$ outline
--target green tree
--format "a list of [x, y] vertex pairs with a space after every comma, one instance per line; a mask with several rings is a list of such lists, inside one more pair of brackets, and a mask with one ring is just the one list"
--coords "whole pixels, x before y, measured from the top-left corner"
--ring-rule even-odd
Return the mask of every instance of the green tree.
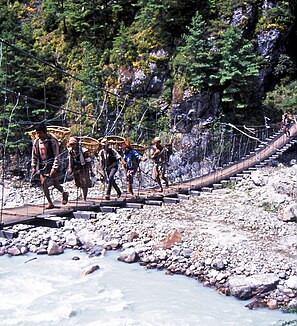
[[174, 60], [173, 64], [175, 75], [184, 80], [185, 84], [199, 91], [206, 88], [209, 82], [208, 78], [212, 70], [212, 64], [210, 55], [211, 49], [211, 45], [207, 37], [207, 31], [206, 24], [201, 15], [197, 11], [194, 17], [193, 17], [191, 26], [188, 29], [188, 33], [183, 35], [182, 40], [183, 44], [177, 48], [177, 55]]
[[296, 73], [296, 63], [286, 54], [281, 54], [278, 59], [278, 61], [275, 67], [274, 68], [274, 75], [279, 78], [277, 79], [283, 78], [287, 76], [294, 76]]
[[282, 113], [286, 112], [292, 114], [297, 114], [297, 80], [288, 81], [287, 79], [283, 79], [279, 86], [278, 84], [273, 91], [267, 93], [263, 103], [265, 110], [270, 114], [268, 115], [272, 117], [277, 121], [279, 121]]
[[215, 47], [217, 51], [213, 53], [213, 62], [216, 67], [216, 73], [210, 76], [211, 83], [210, 85], [222, 93], [222, 100], [224, 108], [238, 108], [247, 107], [248, 99], [255, 89], [256, 79], [259, 74], [259, 65], [253, 44], [249, 41], [243, 38], [241, 31], [238, 27], [230, 26], [215, 43]]
[[114, 38], [113, 45], [110, 56], [110, 61], [119, 65], [119, 66], [129, 64], [136, 59], [137, 54], [135, 45], [131, 36], [129, 29], [124, 26], [124, 22], [122, 24], [119, 31], [117, 36]]
[[49, 33], [58, 28], [59, 22], [58, 9], [59, 7], [55, 0], [46, 0], [42, 2], [42, 9], [45, 15], [44, 24], [43, 28], [45, 32]]

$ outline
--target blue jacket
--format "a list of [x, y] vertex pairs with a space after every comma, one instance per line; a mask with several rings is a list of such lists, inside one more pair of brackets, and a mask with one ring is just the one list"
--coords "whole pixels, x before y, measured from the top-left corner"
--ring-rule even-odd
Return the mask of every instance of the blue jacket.
[[134, 169], [135, 165], [135, 161], [139, 162], [138, 161], [141, 157], [141, 156], [138, 152], [134, 150], [131, 150], [127, 153], [123, 153], [123, 158], [127, 164], [127, 168], [130, 169]]

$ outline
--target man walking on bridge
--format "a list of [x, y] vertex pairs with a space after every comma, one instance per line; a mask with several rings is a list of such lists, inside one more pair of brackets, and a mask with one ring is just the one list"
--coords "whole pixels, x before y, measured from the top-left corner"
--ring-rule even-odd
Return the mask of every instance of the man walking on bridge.
[[286, 136], [290, 137], [290, 133], [289, 128], [291, 120], [289, 118], [287, 113], [284, 113], [282, 121], [282, 128], [284, 132], [286, 135]]
[[35, 129], [37, 137], [34, 141], [32, 151], [32, 160], [31, 164], [32, 170], [32, 176], [38, 173], [40, 175], [40, 179], [44, 194], [48, 202], [45, 209], [51, 209], [55, 207], [51, 199], [49, 191], [49, 181], [52, 180], [54, 186], [58, 191], [62, 193], [62, 203], [63, 205], [67, 204], [68, 200], [68, 193], [64, 191], [63, 187], [59, 183], [57, 172], [59, 165], [59, 145], [57, 139], [47, 133], [47, 129], [46, 124], [42, 123], [37, 125]]
[[162, 184], [161, 179], [164, 180], [167, 189], [169, 187], [168, 180], [166, 176], [165, 176], [167, 169], [168, 155], [168, 151], [166, 147], [161, 144], [161, 141], [159, 137], [155, 137], [153, 140], [153, 146], [151, 151], [152, 155], [151, 156], [154, 162], [154, 169], [153, 167], [156, 182], [157, 182], [160, 187], [160, 192], [163, 192], [163, 188]]

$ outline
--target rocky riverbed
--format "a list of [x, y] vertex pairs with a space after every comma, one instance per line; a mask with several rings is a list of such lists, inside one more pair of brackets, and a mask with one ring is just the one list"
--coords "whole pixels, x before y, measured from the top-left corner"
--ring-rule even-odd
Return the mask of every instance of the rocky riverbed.
[[[146, 206], [142, 209], [118, 209], [116, 213], [95, 213], [90, 219], [74, 218], [66, 221], [64, 227], [57, 229], [38, 227], [21, 231], [19, 226], [13, 227], [20, 232], [17, 239], [0, 239], [0, 254], [19, 255], [29, 252], [52, 255], [62, 253], [67, 248], [82, 249], [89, 255], [102, 255], [108, 250], [119, 249], [119, 260], [128, 263], [138, 263], [148, 268], [165, 269], [168, 274], [176, 273], [195, 278], [206, 286], [215, 287], [223, 294], [232, 295], [242, 300], [253, 299], [248, 308], [267, 307], [271, 309], [288, 309], [296, 312], [297, 302], [297, 164], [290, 167], [276, 167], [264, 168], [248, 175], [240, 182], [209, 193], [203, 192], [198, 196], [193, 196], [176, 204], [165, 204], [161, 206]], [[5, 186], [5, 207], [19, 205], [25, 196], [27, 201], [40, 202], [43, 197], [39, 187], [29, 194], [15, 186]], [[96, 186], [90, 190], [90, 197], [102, 195], [102, 191]], [[65, 185], [70, 191], [70, 196], [74, 197], [77, 193], [71, 181]]]

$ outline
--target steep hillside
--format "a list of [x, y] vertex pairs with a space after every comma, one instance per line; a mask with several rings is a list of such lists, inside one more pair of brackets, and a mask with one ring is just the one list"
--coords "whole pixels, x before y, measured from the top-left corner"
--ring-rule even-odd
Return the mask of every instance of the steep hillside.
[[[33, 123], [44, 119], [73, 126], [75, 133], [83, 124], [83, 133], [98, 135], [116, 133], [127, 135], [136, 140], [145, 136], [148, 141], [156, 132], [164, 130], [189, 132], [213, 121], [262, 125], [267, 117], [272, 121], [279, 121], [282, 111], [295, 112], [297, 103], [296, 92], [296, 1], [246, 1], [224, 0], [185, 1], [153, 0], [105, 2], [101, 0], [96, 2], [61, 0], [32, 1], [1, 1], [0, 25], [1, 49], [1, 103], [4, 109], [1, 113], [4, 122], [0, 137], [4, 139], [10, 121], [9, 138], [13, 141]], [[17, 101], [17, 111], [10, 115]], [[15, 127], [25, 120], [25, 127]]]

